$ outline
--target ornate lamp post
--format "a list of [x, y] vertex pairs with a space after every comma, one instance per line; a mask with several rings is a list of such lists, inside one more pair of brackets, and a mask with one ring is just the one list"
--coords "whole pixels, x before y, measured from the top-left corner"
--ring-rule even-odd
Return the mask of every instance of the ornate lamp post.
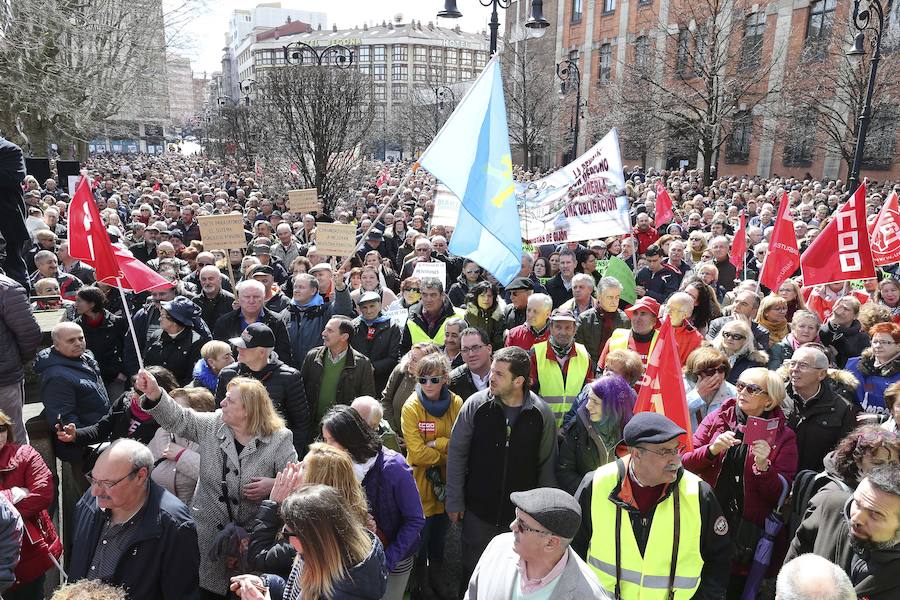
[[304, 64], [304, 53], [309, 54], [316, 65], [321, 67], [324, 64], [344, 69], [348, 68], [352, 65], [353, 59], [353, 51], [346, 46], [339, 44], [330, 45], [320, 49], [303, 42], [297, 41], [283, 47], [285, 61], [289, 64], [293, 63]]
[[432, 87], [435, 98], [434, 121], [435, 119], [435, 134], [437, 134], [439, 126], [439, 111], [443, 110], [445, 101], [449, 100], [451, 104], [455, 104], [456, 100], [453, 90], [450, 87], [443, 85]]
[[[511, 0], [479, 0], [480, 5], [493, 8], [489, 24], [490, 32], [490, 55], [496, 54], [499, 28], [498, 8], [506, 10], [511, 4]], [[532, 0], [532, 11], [531, 16], [524, 26], [541, 32], [538, 37], [549, 27], [549, 23], [542, 15], [542, 0]], [[463, 16], [456, 6], [456, 0], [445, 0], [445, 6], [443, 10], [438, 12], [437, 16], [443, 18], [459, 18]]]
[[576, 100], [573, 118], [574, 122], [573, 129], [573, 143], [570, 160], [574, 160], [578, 155], [578, 143], [580, 126], [581, 100], [581, 74], [577, 63], [569, 59], [565, 59], [556, 64], [556, 72], [559, 79], [561, 80], [560, 93], [561, 98], [565, 96], [569, 88], [568, 82], [571, 80], [571, 85], [576, 89]]

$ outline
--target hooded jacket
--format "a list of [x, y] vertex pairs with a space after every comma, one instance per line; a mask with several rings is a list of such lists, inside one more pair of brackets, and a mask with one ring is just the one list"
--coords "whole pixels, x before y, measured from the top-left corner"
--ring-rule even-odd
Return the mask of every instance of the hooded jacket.
[[307, 305], [301, 306], [292, 300], [287, 309], [283, 314], [287, 317], [287, 333], [293, 359], [292, 366], [298, 369], [302, 368], [304, 359], [310, 350], [322, 344], [321, 334], [327, 323], [334, 315], [355, 316], [350, 298], [348, 288], [339, 291], [335, 290], [333, 302], [325, 302], [321, 295], [316, 295]]
[[6, 350], [0, 354], [0, 386], [7, 386], [21, 381], [24, 377], [23, 363], [27, 362], [37, 350], [42, 338], [40, 327], [36, 321], [29, 305], [28, 292], [16, 281], [0, 273], [0, 347]]
[[873, 348], [866, 348], [861, 355], [848, 359], [846, 367], [847, 371], [857, 379], [860, 385], [856, 386], [856, 393], [855, 402], [862, 411], [887, 416], [889, 412], [885, 406], [884, 399], [884, 393], [886, 388], [893, 383], [900, 381], [900, 354], [887, 364], [876, 367]]

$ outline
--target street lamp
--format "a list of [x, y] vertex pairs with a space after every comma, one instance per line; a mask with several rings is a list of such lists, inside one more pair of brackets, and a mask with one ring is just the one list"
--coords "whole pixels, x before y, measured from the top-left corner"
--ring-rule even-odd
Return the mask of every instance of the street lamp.
[[456, 100], [453, 90], [449, 87], [441, 84], [440, 86], [432, 87], [432, 90], [435, 96], [435, 108], [434, 112], [435, 124], [435, 135], [437, 134], [439, 126], [439, 110], [442, 111], [444, 107], [444, 102], [449, 98], [451, 104], [455, 104]]
[[322, 66], [324, 62], [328, 59], [330, 65], [343, 69], [347, 69], [352, 65], [353, 59], [353, 51], [349, 48], [341, 44], [335, 44], [327, 46], [319, 50], [312, 46], [303, 42], [297, 41], [283, 47], [285, 61], [289, 64], [294, 63], [304, 64], [303, 56], [304, 52], [310, 53], [314, 59], [317, 66]]
[[[496, 54], [499, 28], [498, 7], [505, 10], [511, 5], [512, 0], [479, 0], [480, 4], [486, 7], [490, 6], [492, 10], [491, 18], [489, 23], [490, 33], [490, 55]], [[532, 0], [532, 11], [531, 16], [525, 25], [529, 29], [542, 31], [549, 27], [549, 23], [542, 15], [542, 0]], [[461, 18], [462, 14], [456, 6], [456, 0], [445, 0], [445, 8], [437, 13], [438, 18]], [[535, 36], [540, 37], [541, 33]]]
[[251, 103], [251, 99], [250, 95], [253, 87], [255, 84], [255, 80], [251, 78], [242, 80], [239, 84], [239, 89], [243, 97], [245, 105], [249, 107]]
[[[853, 46], [847, 54], [852, 57], [862, 57], [865, 53], [864, 45], [865, 37], [865, 31], [871, 29], [874, 35], [872, 42], [874, 52], [871, 60], [866, 92], [863, 108], [858, 120], [856, 143], [853, 161], [848, 180], [849, 194], [854, 193], [858, 185], [866, 134], [871, 119], [872, 105], [872, 99], [877, 72], [877, 68], [881, 58], [881, 45], [885, 22], [885, 12], [890, 10], [892, 0], [887, 0], [886, 6], [882, 6], [881, 0], [868, 0], [865, 9], [860, 10], [861, 0], [854, 0], [852, 17], [854, 25], [858, 31], [855, 37]], [[872, 16], [873, 10], [875, 18], [873, 23]]]
[[561, 80], [560, 93], [561, 98], [565, 96], [569, 88], [568, 83], [571, 80], [576, 92], [576, 96], [575, 111], [573, 116], [574, 122], [574, 135], [573, 146], [571, 152], [571, 160], [574, 160], [578, 155], [578, 143], [580, 123], [581, 101], [581, 74], [577, 62], [567, 58], [556, 64], [556, 72], [559, 79]]

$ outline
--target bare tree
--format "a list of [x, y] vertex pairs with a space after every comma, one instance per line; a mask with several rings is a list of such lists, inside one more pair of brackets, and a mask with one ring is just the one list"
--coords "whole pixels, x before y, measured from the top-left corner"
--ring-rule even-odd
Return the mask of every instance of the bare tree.
[[613, 128], [617, 129], [622, 147], [622, 158], [626, 161], [636, 161], [646, 169], [649, 154], [653, 151], [656, 141], [667, 138], [668, 132], [665, 127], [659, 120], [648, 118], [648, 114], [654, 110], [653, 96], [647, 86], [635, 86], [631, 80], [619, 79], [609, 79], [597, 92], [597, 110], [587, 114], [586, 122], [590, 144], [596, 143]]
[[267, 70], [256, 77], [257, 99], [252, 108], [253, 127], [259, 134], [259, 154], [265, 163], [287, 162], [296, 165], [303, 186], [317, 188], [326, 213], [330, 213], [338, 200], [347, 190], [349, 178], [360, 163], [360, 147], [367, 140], [373, 122], [372, 85], [371, 79], [355, 70], [326, 66], [294, 65]]

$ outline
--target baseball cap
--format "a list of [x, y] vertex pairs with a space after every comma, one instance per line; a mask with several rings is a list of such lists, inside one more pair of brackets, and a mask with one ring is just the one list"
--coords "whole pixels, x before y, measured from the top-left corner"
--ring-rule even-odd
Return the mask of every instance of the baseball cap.
[[649, 296], [644, 296], [636, 301], [631, 307], [625, 309], [624, 311], [629, 318], [631, 318], [634, 312], [638, 310], [644, 310], [650, 312], [658, 318], [660, 310], [660, 305], [658, 301]]
[[276, 344], [274, 334], [268, 326], [262, 323], [254, 323], [245, 328], [240, 337], [232, 338], [228, 341], [235, 347], [248, 349], [257, 348], [274, 348]]

